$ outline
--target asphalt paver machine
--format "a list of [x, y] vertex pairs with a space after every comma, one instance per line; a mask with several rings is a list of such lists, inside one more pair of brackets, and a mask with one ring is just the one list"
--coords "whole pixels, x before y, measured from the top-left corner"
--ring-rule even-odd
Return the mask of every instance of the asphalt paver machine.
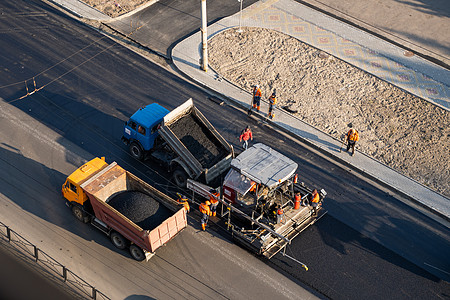
[[[193, 192], [193, 197], [199, 195], [205, 198], [214, 197], [221, 202], [220, 217], [225, 220], [225, 224], [235, 240], [252, 251], [265, 257], [270, 258], [288, 245], [296, 236], [323, 216], [326, 212], [323, 208], [322, 204], [326, 194], [325, 189], [317, 190], [320, 198], [318, 205], [314, 210], [311, 202], [313, 190], [300, 181], [296, 172], [298, 167], [297, 163], [266, 145], [259, 143], [249, 148], [232, 160], [231, 167], [219, 188], [211, 187], [189, 179], [187, 187]], [[220, 189], [220, 194], [219, 198], [213, 195], [215, 189]]]

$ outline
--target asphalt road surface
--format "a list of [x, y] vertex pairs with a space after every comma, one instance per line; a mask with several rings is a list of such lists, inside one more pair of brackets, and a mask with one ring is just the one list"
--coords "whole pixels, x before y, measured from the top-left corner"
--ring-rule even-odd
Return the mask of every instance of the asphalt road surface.
[[[114, 297], [145, 295], [157, 298], [284, 298], [313, 297], [301, 287], [306, 286], [332, 299], [388, 298], [405, 299], [439, 299], [450, 297], [450, 285], [439, 278], [447, 278], [450, 268], [448, 227], [405, 205], [401, 198], [360, 177], [348, 168], [340, 168], [318, 153], [275, 132], [264, 124], [258, 124], [231, 106], [219, 107], [208, 100], [205, 92], [79, 23], [37, 1], [16, 1], [0, 4], [2, 14], [0, 19], [1, 45], [0, 95], [3, 99], [0, 108], [0, 207], [0, 219], [102, 291]], [[214, 226], [206, 232], [199, 232], [198, 214], [191, 214], [190, 226], [146, 263], [137, 263], [125, 252], [117, 251], [103, 234], [89, 226], [77, 223], [65, 206], [59, 190], [66, 177], [84, 161], [95, 156], [105, 156], [109, 162], [114, 161], [167, 193], [175, 191], [168, 174], [150, 162], [143, 164], [133, 160], [120, 140], [124, 121], [140, 106], [156, 101], [170, 110], [191, 96], [199, 108], [225, 138], [237, 147], [239, 131], [248, 124], [252, 126], [256, 142], [264, 142], [295, 160], [299, 165], [300, 176], [307, 184], [323, 188], [329, 193], [325, 205], [329, 212], [322, 220], [299, 236], [288, 249], [287, 253], [306, 263], [310, 270], [306, 272], [294, 263], [278, 255], [270, 262], [258, 259], [230, 242], [227, 237], [217, 234]], [[35, 81], [38, 91], [26, 97], [26, 85], [31, 93]]]
[[[121, 32], [129, 35], [131, 39], [138, 41], [151, 49], [164, 55], [170, 57], [171, 48], [179, 41], [194, 32], [198, 31], [201, 26], [201, 1], [193, 1], [161, 0], [156, 2], [152, 5], [132, 15], [116, 19], [110, 22], [111, 26], [117, 29]], [[226, 0], [224, 1], [207, 1], [207, 16], [208, 24], [213, 23], [222, 18], [237, 13], [240, 9], [240, 5], [238, 1], [234, 0]], [[256, 2], [256, 0], [247, 0], [242, 4], [246, 7]]]

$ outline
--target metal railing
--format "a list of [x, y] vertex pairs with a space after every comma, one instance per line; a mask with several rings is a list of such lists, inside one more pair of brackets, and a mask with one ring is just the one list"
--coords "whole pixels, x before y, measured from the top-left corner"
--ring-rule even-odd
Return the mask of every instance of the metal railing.
[[0, 221], [0, 236], [8, 242], [14, 245], [17, 250], [26, 255], [32, 258], [35, 262], [40, 264], [45, 270], [51, 274], [59, 276], [70, 289], [81, 296], [93, 299], [102, 299], [109, 300], [111, 299], [64, 266], [16, 232]]

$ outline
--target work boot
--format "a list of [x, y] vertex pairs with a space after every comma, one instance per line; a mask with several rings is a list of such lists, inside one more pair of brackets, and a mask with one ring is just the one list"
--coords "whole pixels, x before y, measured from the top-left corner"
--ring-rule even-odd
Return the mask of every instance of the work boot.
[[204, 232], [206, 229], [206, 224], [202, 224], [202, 228]]

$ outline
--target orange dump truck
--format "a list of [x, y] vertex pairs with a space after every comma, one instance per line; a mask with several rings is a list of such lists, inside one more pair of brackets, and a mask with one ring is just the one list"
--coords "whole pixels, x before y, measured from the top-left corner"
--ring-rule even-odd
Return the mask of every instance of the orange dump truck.
[[107, 164], [103, 158], [95, 158], [73, 172], [62, 186], [62, 192], [67, 204], [77, 219], [85, 223], [90, 223], [108, 235], [115, 246], [120, 249], [128, 248], [132, 257], [138, 261], [147, 260], [154, 254], [157, 248], [165, 244], [179, 232], [187, 226], [186, 211], [182, 205], [129, 172], [118, 166], [116, 162]]

